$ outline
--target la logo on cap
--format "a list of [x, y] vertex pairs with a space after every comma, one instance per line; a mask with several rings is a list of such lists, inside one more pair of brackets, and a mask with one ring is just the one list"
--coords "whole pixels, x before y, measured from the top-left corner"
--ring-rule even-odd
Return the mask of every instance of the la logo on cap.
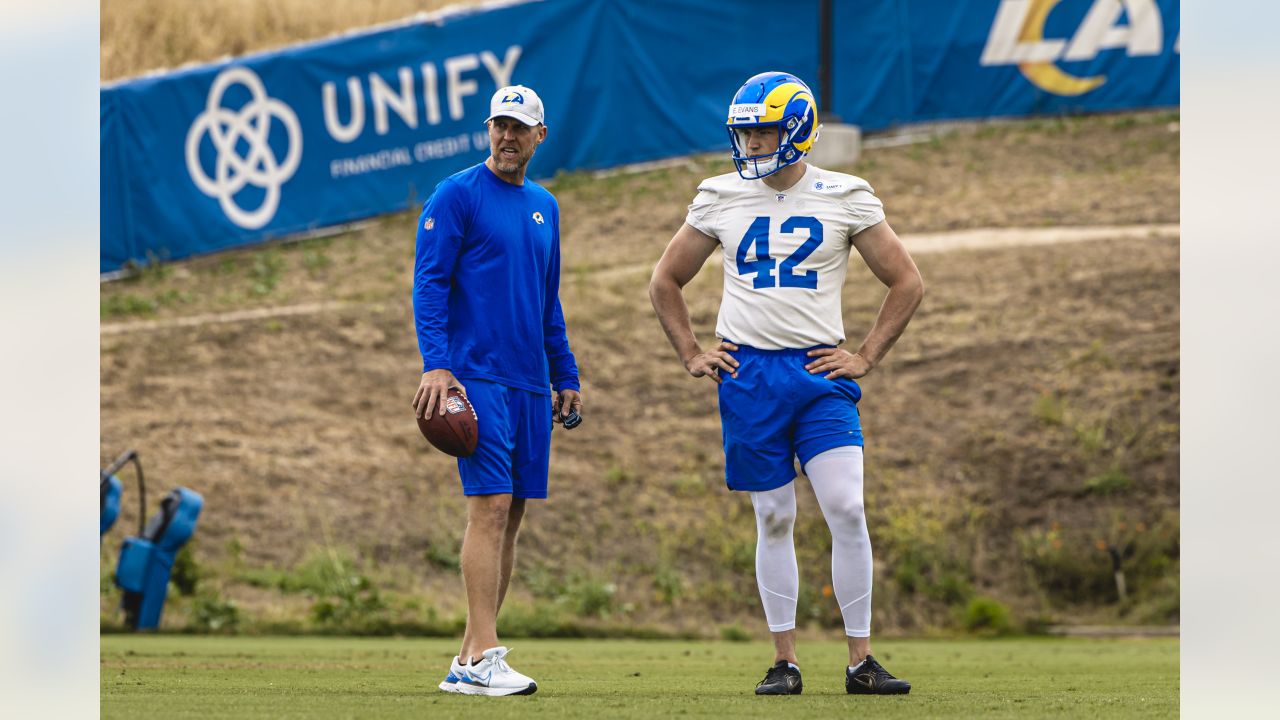
[[501, 116], [512, 117], [529, 126], [541, 124], [544, 119], [544, 109], [541, 99], [534, 90], [522, 85], [513, 85], [500, 88], [493, 94], [490, 103], [489, 121]]

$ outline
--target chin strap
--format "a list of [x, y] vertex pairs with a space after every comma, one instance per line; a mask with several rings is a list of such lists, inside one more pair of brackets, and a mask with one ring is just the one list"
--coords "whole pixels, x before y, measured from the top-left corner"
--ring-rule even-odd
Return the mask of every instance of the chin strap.
[[[753, 160], [745, 160], [739, 161], [738, 169], [740, 175], [746, 179], [760, 179], [776, 172], [782, 167], [778, 156], [775, 154], [766, 160], [757, 159]], [[749, 165], [755, 175], [749, 176], [743, 173], [743, 168]], [[765, 167], [760, 167], [763, 163]]]

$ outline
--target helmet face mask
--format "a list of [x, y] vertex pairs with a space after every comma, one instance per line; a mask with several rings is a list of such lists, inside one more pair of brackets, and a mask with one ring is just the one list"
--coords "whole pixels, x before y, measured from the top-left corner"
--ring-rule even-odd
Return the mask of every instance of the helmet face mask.
[[[816, 103], [807, 85], [793, 75], [779, 72], [768, 72], [752, 77], [737, 92], [729, 109], [727, 127], [732, 149], [732, 157], [739, 175], [745, 179], [761, 179], [799, 161], [808, 153], [816, 139], [818, 129]], [[749, 154], [746, 129], [772, 127], [776, 129], [778, 142], [775, 150], [757, 155]]]
[[771, 124], [776, 133], [777, 142], [772, 150], [756, 155], [750, 153], [746, 127], [770, 127], [764, 124], [752, 126], [730, 126], [728, 130], [733, 150], [733, 159], [738, 173], [745, 179], [760, 179], [773, 174], [800, 159], [804, 155], [793, 148], [789, 148], [781, 125], [775, 124]]

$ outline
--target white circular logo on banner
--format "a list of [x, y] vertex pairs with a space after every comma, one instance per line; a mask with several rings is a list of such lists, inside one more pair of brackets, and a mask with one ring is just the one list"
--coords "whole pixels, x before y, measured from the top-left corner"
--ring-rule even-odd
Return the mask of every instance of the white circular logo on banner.
[[[253, 71], [243, 67], [228, 67], [216, 77], [209, 92], [206, 109], [193, 122], [186, 139], [186, 159], [189, 173], [196, 186], [205, 194], [217, 198], [227, 218], [245, 229], [260, 229], [273, 218], [278, 207], [282, 185], [292, 177], [299, 163], [302, 150], [302, 138], [297, 116], [288, 105], [267, 95], [262, 81]], [[278, 119], [287, 132], [287, 148], [283, 162], [277, 159], [268, 142], [273, 118]], [[223, 108], [222, 101], [226, 90], [235, 83], [248, 89], [252, 99], [237, 110]], [[247, 185], [265, 190], [265, 197], [256, 209], [247, 210], [239, 206], [233, 198]], [[207, 133], [216, 151], [214, 177], [209, 177], [200, 161], [199, 148]], [[244, 154], [240, 154], [239, 146], [247, 146]]]

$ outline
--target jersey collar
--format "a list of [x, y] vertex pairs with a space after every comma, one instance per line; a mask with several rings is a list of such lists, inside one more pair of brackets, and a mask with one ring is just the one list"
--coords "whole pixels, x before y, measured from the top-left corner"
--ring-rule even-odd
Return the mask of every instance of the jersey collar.
[[816, 170], [813, 165], [806, 163], [805, 167], [805, 171], [799, 179], [791, 186], [783, 190], [777, 190], [765, 184], [763, 180], [747, 182], [758, 182], [762, 192], [775, 197], [779, 202], [783, 201], [787, 197], [797, 193], [806, 186], [806, 183], [810, 182]]

